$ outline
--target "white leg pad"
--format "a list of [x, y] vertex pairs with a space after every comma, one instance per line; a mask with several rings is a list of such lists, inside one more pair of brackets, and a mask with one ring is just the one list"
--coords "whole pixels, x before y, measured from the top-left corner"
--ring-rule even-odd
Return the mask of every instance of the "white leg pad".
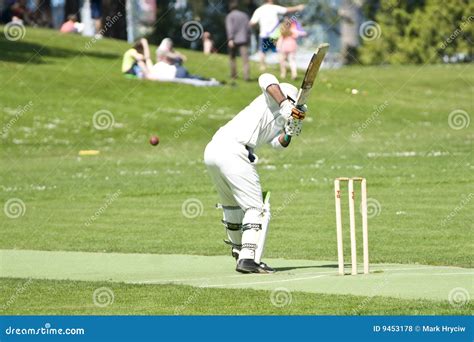
[[229, 240], [234, 246], [240, 248], [242, 244], [242, 223], [244, 216], [243, 210], [239, 207], [231, 207], [223, 206], [223, 223], [226, 229], [226, 233]]
[[250, 208], [246, 210], [243, 221], [242, 248], [242, 249], [239, 255], [239, 259], [255, 259], [255, 252], [259, 240], [259, 236], [262, 228], [263, 213], [262, 209], [258, 208]]

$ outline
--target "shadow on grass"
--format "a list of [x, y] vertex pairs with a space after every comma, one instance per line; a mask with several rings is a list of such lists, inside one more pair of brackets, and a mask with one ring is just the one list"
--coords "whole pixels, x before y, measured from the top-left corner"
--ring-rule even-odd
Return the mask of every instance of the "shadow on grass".
[[20, 41], [11, 41], [4, 39], [0, 39], [0, 61], [10, 62], [39, 64], [46, 63], [43, 58], [45, 57], [62, 58], [70, 58], [83, 55], [89, 57], [109, 59], [116, 59], [121, 57], [120, 55], [111, 53], [104, 53], [84, 51], [80, 45], [78, 50], [73, 50], [61, 48], [51, 48], [35, 43]]
[[303, 269], [322, 268], [338, 268], [338, 265], [336, 264], [325, 264], [327, 265], [323, 265], [305, 266], [299, 266], [281, 267], [276, 267], [275, 270], [278, 271], [288, 271], [298, 269]]

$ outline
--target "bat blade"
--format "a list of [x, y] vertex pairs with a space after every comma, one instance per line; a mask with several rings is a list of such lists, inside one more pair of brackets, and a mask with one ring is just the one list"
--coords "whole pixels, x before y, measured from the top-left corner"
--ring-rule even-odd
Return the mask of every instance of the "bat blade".
[[325, 43], [319, 45], [312, 57], [307, 69], [300, 89], [297, 96], [296, 102], [296, 106], [303, 106], [306, 102], [308, 98], [322, 63], [327, 52], [329, 48], [329, 44]]

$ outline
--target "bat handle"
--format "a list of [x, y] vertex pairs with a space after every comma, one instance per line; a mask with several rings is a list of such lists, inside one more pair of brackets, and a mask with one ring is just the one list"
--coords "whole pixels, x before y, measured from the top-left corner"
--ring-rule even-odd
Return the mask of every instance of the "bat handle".
[[304, 110], [304, 106], [306, 105], [302, 104], [300, 105], [296, 105], [296, 107], [298, 110], [303, 111]]
[[303, 120], [305, 117], [305, 113], [302, 109], [297, 106], [292, 110], [292, 117], [296, 119]]

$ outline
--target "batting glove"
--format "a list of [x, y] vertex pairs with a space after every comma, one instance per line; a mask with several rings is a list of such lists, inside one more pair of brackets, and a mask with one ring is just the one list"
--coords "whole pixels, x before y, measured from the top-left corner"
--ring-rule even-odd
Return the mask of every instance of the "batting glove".
[[286, 134], [290, 136], [298, 136], [300, 135], [302, 130], [303, 120], [301, 119], [297, 119], [293, 117], [290, 117], [287, 121], [284, 128]]
[[280, 105], [280, 112], [281, 116], [287, 120], [291, 117], [302, 120], [305, 118], [306, 106], [306, 105], [302, 106], [301, 108], [297, 108], [289, 99], [283, 101]]

